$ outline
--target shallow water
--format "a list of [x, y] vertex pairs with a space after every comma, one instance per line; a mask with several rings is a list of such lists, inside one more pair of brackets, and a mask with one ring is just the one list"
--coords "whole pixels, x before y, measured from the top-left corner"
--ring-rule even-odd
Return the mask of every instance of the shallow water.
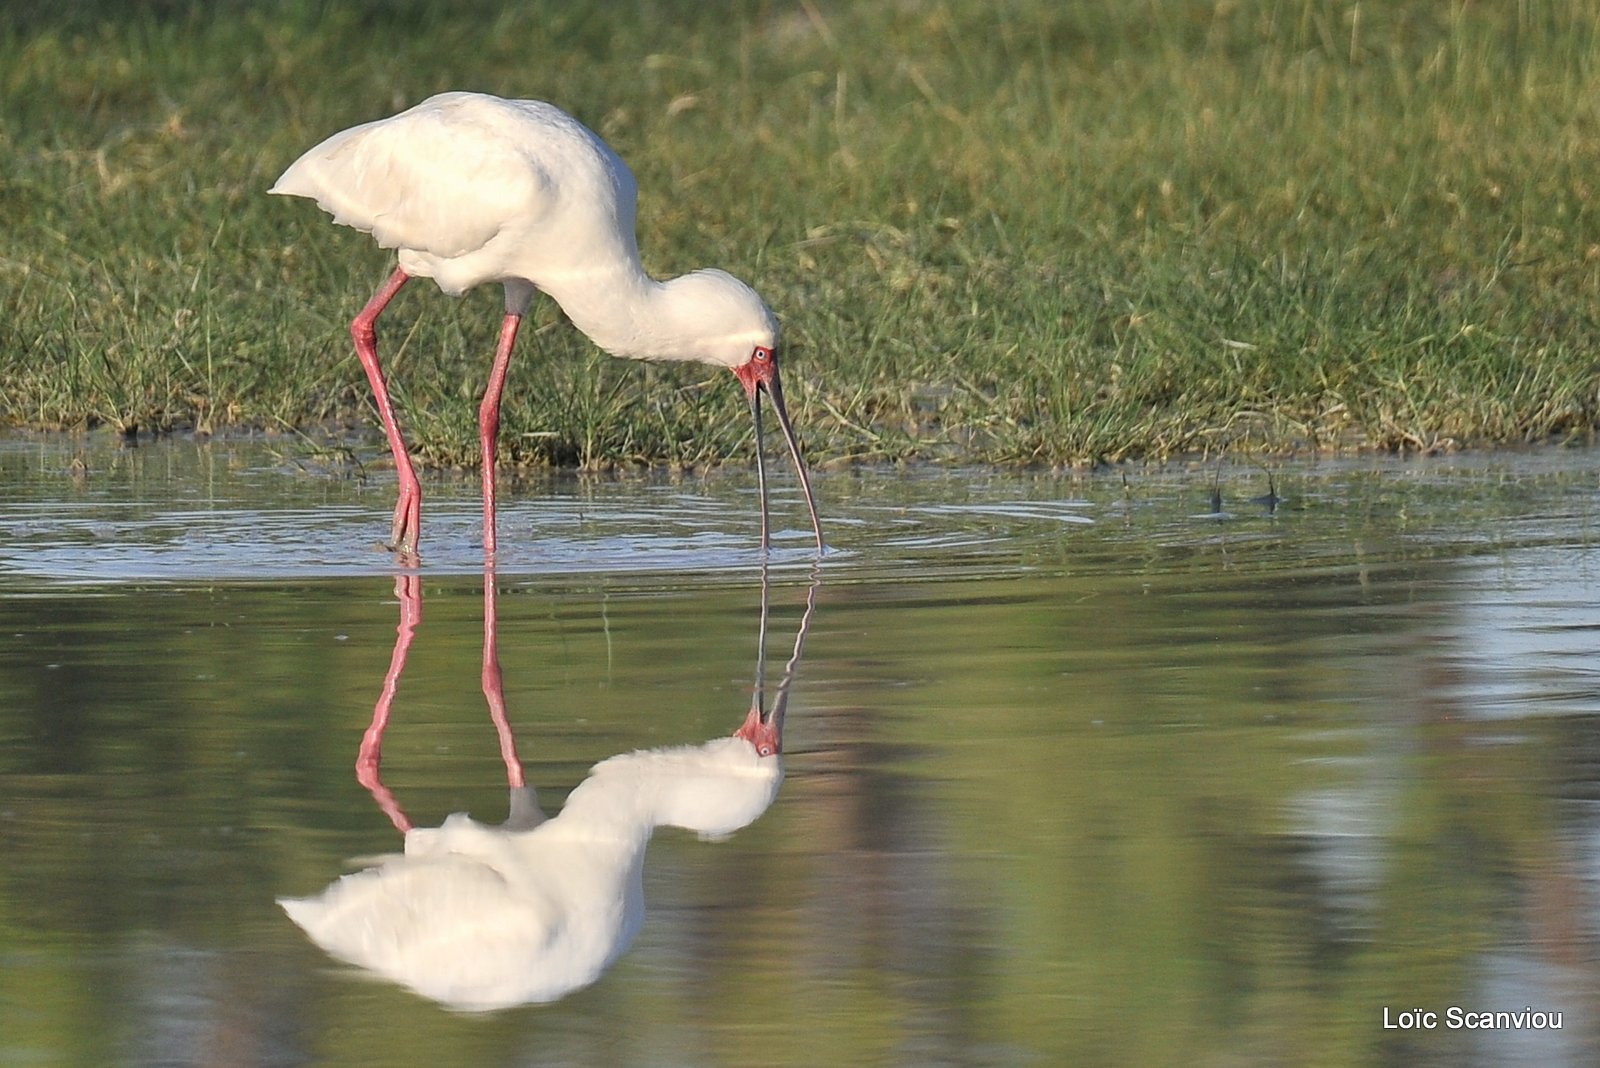
[[[780, 478], [765, 679], [770, 701], [811, 596], [816, 605], [788, 695], [782, 789], [755, 821], [718, 842], [663, 828], [644, 862], [645, 919], [631, 949], [593, 983], [555, 1002], [488, 1013], [458, 1012], [333, 960], [283, 914], [275, 898], [319, 893], [359, 858], [397, 851], [404, 822], [428, 827], [463, 809], [489, 824], [507, 816], [508, 773], [482, 685], [485, 601], [475, 482], [448, 478], [428, 485], [422, 567], [412, 578], [381, 550], [393, 486], [267, 443], [16, 441], [0, 446], [0, 1064], [1374, 1064], [1593, 1064], [1600, 1054], [1600, 558], [1594, 545], [1600, 454], [1584, 451], [1272, 467], [1239, 466], [1117, 472], [1078, 479], [971, 472], [832, 472], [817, 479], [831, 550], [815, 573], [799, 496]], [[762, 588], [750, 480], [721, 474], [680, 481], [528, 480], [510, 487], [493, 590], [506, 717], [527, 780], [552, 815], [598, 759], [725, 736], [745, 721], [756, 676]], [[1561, 1013], [1561, 1030], [1452, 1028], [1451, 1008]], [[388, 709], [378, 782], [359, 783], [353, 766], [376, 707]], [[1416, 1009], [1437, 1014], [1434, 1028], [1386, 1028]]]

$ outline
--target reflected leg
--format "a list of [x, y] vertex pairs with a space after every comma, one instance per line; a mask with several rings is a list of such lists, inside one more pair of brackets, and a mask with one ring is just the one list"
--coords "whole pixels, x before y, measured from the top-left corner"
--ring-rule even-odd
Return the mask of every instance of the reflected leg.
[[508, 717], [503, 689], [503, 678], [498, 658], [497, 629], [497, 593], [494, 570], [490, 568], [485, 570], [482, 675], [482, 688], [497, 735], [501, 757], [505, 767], [509, 792], [508, 817], [503, 826], [507, 829], [518, 831], [530, 830], [544, 822], [546, 817], [538, 804], [535, 788], [527, 786], [523, 766], [517, 753], [514, 736]]
[[498, 738], [501, 756], [506, 769], [508, 785], [514, 789], [525, 787], [524, 770], [515, 748], [515, 741], [507, 714], [503, 688], [503, 678], [497, 652], [497, 594], [494, 571], [486, 570], [484, 578], [484, 611], [481, 685]]
[[392, 793], [381, 781], [380, 771], [382, 738], [388, 724], [400, 677], [404, 669], [415, 631], [421, 620], [421, 577], [415, 573], [396, 577], [395, 592], [400, 604], [400, 619], [390, 664], [369, 726], [363, 736], [356, 764], [357, 780], [369, 791], [397, 829], [404, 833], [411, 829], [412, 823], [399, 806]]

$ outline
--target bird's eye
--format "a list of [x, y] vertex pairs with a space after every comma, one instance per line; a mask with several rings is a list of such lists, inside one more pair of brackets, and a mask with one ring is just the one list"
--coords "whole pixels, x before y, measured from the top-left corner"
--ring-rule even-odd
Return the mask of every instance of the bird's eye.
[[771, 357], [771, 350], [764, 347], [756, 347], [752, 357], [755, 361], [762, 362]]

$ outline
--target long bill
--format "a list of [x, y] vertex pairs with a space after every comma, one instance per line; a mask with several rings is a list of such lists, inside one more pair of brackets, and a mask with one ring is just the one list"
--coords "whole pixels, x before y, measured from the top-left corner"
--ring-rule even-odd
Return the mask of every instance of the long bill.
[[734, 370], [745, 387], [754, 425], [759, 494], [761, 498], [761, 546], [764, 552], [769, 549], [768, 499], [764, 466], [762, 422], [758, 393], [763, 389], [767, 392], [790, 452], [810, 515], [819, 554], [825, 551], [819, 516], [798, 441], [784, 403], [776, 356], [769, 353], [764, 360], [751, 362]]
[[805, 600], [805, 606], [796, 634], [794, 645], [770, 708], [766, 703], [766, 662], [767, 634], [770, 600], [770, 588], [767, 567], [763, 565], [761, 573], [761, 606], [755, 681], [751, 706], [744, 723], [733, 734], [750, 742], [760, 756], [775, 755], [782, 752], [782, 735], [790, 688], [797, 672], [815, 608], [821, 581], [819, 570], [813, 569]]

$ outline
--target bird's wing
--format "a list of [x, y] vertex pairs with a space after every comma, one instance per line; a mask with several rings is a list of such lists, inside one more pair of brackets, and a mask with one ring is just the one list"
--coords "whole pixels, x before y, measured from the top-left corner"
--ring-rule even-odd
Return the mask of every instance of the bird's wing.
[[309, 150], [286, 170], [269, 192], [312, 198], [338, 222], [372, 234], [382, 247], [418, 250], [448, 259], [480, 249], [510, 222], [527, 223], [547, 210], [553, 187], [549, 173], [523, 149], [513, 131], [491, 114], [478, 115], [462, 102], [436, 99], [402, 114], [342, 131]]
[[471, 858], [451, 855], [418, 861], [399, 857], [386, 865], [341, 877], [319, 895], [306, 898], [280, 898], [279, 905], [320, 945], [337, 956], [362, 966], [391, 971], [403, 967], [403, 961], [441, 941], [474, 941], [488, 931], [516, 932], [520, 943], [527, 949], [548, 942], [560, 912], [548, 899], [522, 886], [513, 887], [501, 871]]
[[343, 877], [317, 897], [278, 899], [285, 911], [323, 949], [338, 958], [409, 987], [448, 1006], [472, 1010], [551, 1000], [592, 981], [609, 961], [621, 931], [593, 932], [589, 938], [568, 943], [571, 902], [559, 900], [530, 880], [508, 882], [504, 873], [470, 858], [451, 853], [437, 858], [400, 858], [382, 867]]

